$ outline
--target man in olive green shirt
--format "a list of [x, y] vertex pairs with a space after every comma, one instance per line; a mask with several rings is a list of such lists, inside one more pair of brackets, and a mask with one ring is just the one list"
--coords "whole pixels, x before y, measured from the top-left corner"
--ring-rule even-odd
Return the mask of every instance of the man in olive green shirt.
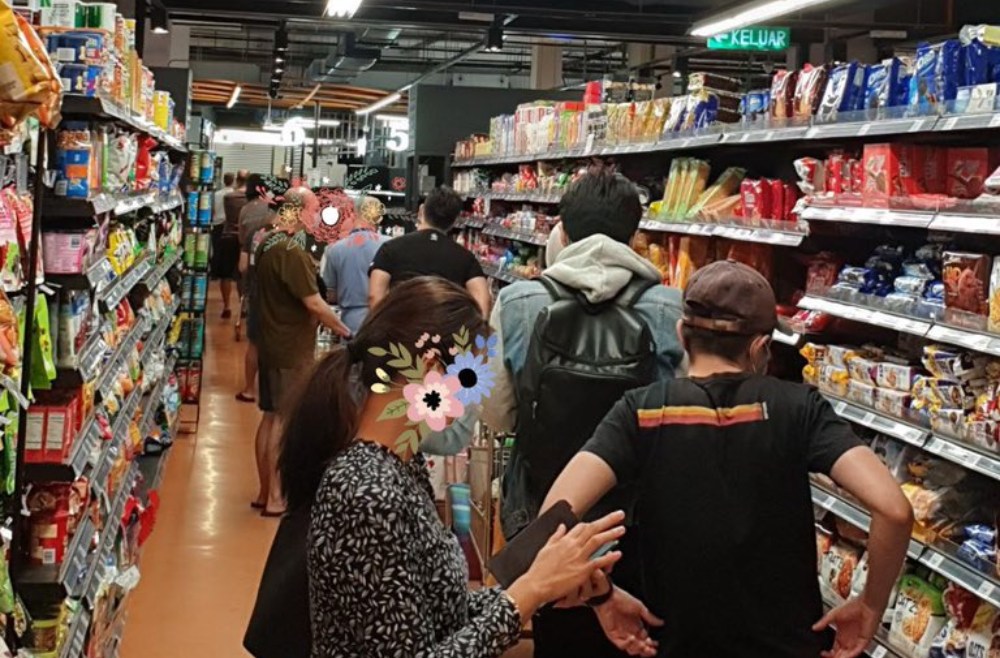
[[350, 332], [319, 294], [316, 265], [305, 247], [305, 226], [314, 224], [319, 210], [319, 202], [315, 194], [307, 188], [294, 188], [285, 193], [282, 206], [278, 212], [277, 228], [263, 240], [256, 252], [256, 298], [259, 315], [259, 338], [260, 380], [259, 407], [264, 413], [257, 441], [265, 440], [267, 447], [264, 453], [268, 463], [266, 469], [261, 469], [268, 477], [254, 506], [264, 508], [263, 516], [280, 516], [284, 509], [276, 467], [282, 419], [294, 402], [289, 396], [293, 393], [299, 380], [308, 373], [313, 362], [317, 324], [321, 323], [342, 337], [350, 337]]

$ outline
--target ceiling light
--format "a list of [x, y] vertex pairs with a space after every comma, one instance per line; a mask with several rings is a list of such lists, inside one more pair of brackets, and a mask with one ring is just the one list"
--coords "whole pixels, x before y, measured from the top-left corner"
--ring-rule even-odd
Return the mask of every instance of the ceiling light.
[[161, 35], [169, 33], [169, 18], [166, 8], [158, 2], [154, 2], [150, 4], [151, 31], [155, 34]]
[[381, 121], [387, 123], [404, 123], [409, 124], [409, 117], [404, 115], [377, 114], [375, 117], [376, 120]]
[[275, 33], [275, 52], [284, 52], [288, 50], [289, 42], [287, 30], [281, 29]]
[[306, 137], [302, 129], [286, 129], [281, 133], [266, 132], [252, 130], [230, 129], [218, 129], [215, 134], [216, 143], [225, 144], [248, 144], [266, 146], [297, 146], [305, 143]]
[[382, 109], [397, 102], [401, 99], [401, 94], [397, 92], [389, 95], [373, 103], [368, 106], [355, 111], [357, 115], [364, 116]]
[[362, 0], [328, 0], [325, 12], [326, 16], [340, 18], [351, 18], [357, 11], [362, 3]]
[[281, 74], [284, 72], [284, 68], [280, 65], [276, 65], [274, 69], [274, 74], [279, 75], [277, 74]]
[[691, 31], [691, 36], [708, 37], [751, 25], [758, 25], [765, 21], [797, 11], [827, 3], [832, 0], [758, 0], [715, 15], [694, 25]]
[[237, 84], [234, 88], [230, 98], [226, 105], [227, 109], [231, 109], [237, 102], [240, 96], [242, 91], [242, 87]]
[[486, 39], [486, 50], [489, 52], [498, 52], [502, 51], [503, 47], [504, 34], [502, 25], [498, 23], [495, 23], [488, 28]]
[[675, 70], [672, 74], [673, 78], [677, 79], [681, 79], [682, 75], [680, 71]]
[[285, 57], [281, 54], [276, 54], [275, 58], [274, 59], [275, 63], [280, 64], [285, 62]]

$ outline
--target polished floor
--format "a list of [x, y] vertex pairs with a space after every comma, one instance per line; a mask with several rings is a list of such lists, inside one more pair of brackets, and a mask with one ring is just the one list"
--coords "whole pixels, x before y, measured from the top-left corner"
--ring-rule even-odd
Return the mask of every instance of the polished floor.
[[[260, 573], [278, 522], [264, 519], [250, 509], [249, 502], [255, 494], [256, 480], [252, 456], [252, 440], [260, 415], [254, 406], [237, 402], [233, 397], [242, 385], [242, 360], [245, 344], [235, 342], [231, 323], [220, 320], [221, 301], [216, 297], [210, 304], [207, 352], [203, 380], [202, 414], [196, 434], [182, 434], [172, 450], [161, 491], [162, 505], [155, 531], [144, 549], [141, 564], [141, 583], [130, 599], [121, 658], [238, 658], [248, 656], [242, 648], [242, 638], [253, 604]], [[507, 658], [526, 658], [531, 655], [530, 643], [524, 643]]]

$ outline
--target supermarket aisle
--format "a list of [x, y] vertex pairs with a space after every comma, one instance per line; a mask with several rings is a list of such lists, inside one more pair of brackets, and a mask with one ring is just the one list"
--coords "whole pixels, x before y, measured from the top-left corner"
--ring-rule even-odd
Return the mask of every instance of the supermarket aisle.
[[231, 324], [218, 319], [221, 302], [216, 295], [210, 302], [201, 425], [198, 435], [181, 435], [170, 458], [161, 491], [162, 505], [155, 532], [144, 550], [141, 566], [142, 580], [129, 606], [121, 658], [230, 657], [244, 656], [241, 638], [255, 598], [258, 581], [277, 522], [260, 518], [249, 507], [256, 483], [251, 451], [252, 439], [259, 416], [255, 407], [234, 401], [242, 371], [243, 344], [234, 342]]

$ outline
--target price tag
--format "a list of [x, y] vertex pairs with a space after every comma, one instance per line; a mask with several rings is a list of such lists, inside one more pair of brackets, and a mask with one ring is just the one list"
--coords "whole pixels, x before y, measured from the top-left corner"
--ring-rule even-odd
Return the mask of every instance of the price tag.
[[876, 417], [874, 413], [868, 412], [863, 416], [860, 422], [863, 425], [870, 425], [874, 421]]
[[741, 135], [739, 142], [741, 143], [745, 143], [749, 141], [751, 134], [752, 133], [746, 132]]
[[888, 653], [887, 649], [881, 645], [877, 645], [870, 653], [871, 658], [884, 658]]
[[871, 123], [864, 123], [859, 129], [857, 135], [860, 136], [865, 136], [870, 132], [871, 128]]
[[959, 119], [958, 117], [951, 117], [945, 121], [943, 126], [943, 130], [949, 131], [954, 130], [958, 123]]
[[909, 133], [913, 133], [923, 131], [926, 119], [919, 119], [912, 122], [908, 130]]
[[991, 119], [989, 123], [989, 128], [995, 128], [1000, 127], [1000, 114], [995, 114]]
[[925, 563], [933, 569], [939, 568], [944, 561], [944, 556], [939, 553], [932, 553], [927, 559]]
[[764, 137], [764, 141], [771, 141], [774, 137], [774, 131], [768, 131], [765, 135]]
[[995, 596], [996, 592], [996, 587], [991, 583], [987, 581], [983, 581], [976, 590], [977, 594], [985, 598], [989, 599]]
[[815, 139], [820, 132], [817, 127], [813, 126], [808, 129], [805, 134], [805, 139]]
[[820, 506], [825, 509], [829, 511], [835, 506], [836, 500], [832, 496], [828, 495], [823, 495], [820, 500]]
[[587, 137], [584, 149], [584, 153], [588, 155], [593, 152], [596, 137], [596, 133], [590, 133]]

